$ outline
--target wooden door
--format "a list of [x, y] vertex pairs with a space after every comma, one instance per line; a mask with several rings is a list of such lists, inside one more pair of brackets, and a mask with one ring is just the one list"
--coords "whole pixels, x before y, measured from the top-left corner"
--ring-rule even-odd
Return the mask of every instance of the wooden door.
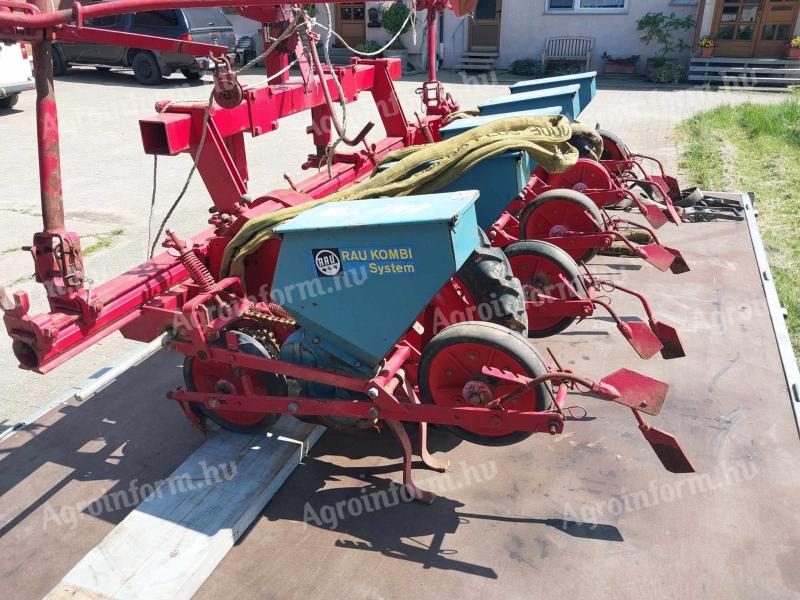
[[337, 4], [336, 11], [336, 30], [345, 40], [350, 46], [355, 47], [365, 42], [366, 38], [366, 18], [365, 3], [351, 3]]
[[477, 51], [496, 51], [499, 49], [500, 33], [500, 21], [502, 9], [502, 0], [478, 0], [475, 10], [475, 15], [471, 22], [470, 29], [470, 49]]
[[783, 58], [787, 42], [791, 39], [794, 30], [800, 4], [797, 0], [766, 0], [760, 24], [755, 52], [755, 56], [767, 58]]
[[731, 57], [750, 57], [754, 55], [761, 14], [761, 3], [756, 0], [718, 0], [712, 31], [717, 39], [715, 55]]

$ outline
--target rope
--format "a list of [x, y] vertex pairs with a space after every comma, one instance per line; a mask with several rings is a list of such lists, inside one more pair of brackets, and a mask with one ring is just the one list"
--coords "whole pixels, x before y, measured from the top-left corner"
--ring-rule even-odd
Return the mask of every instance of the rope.
[[[213, 101], [214, 88], [211, 89], [204, 112], [201, 137], [196, 150], [192, 165], [182, 189], [162, 220], [155, 238], [151, 238], [151, 226], [157, 189], [157, 155], [154, 155], [153, 189], [151, 199], [148, 228], [148, 244], [150, 248], [148, 258], [152, 258], [155, 252], [156, 247], [169, 219], [177, 208], [187, 191], [196, 170], [205, 143], [207, 132], [207, 126]], [[294, 33], [300, 27], [297, 18], [293, 25], [276, 38], [264, 52], [247, 63], [235, 72], [237, 75], [246, 71], [270, 53], [284, 40]], [[190, 102], [194, 104], [201, 102], [197, 101], [178, 100], [170, 102], [161, 107], [160, 113], [177, 104]], [[264, 82], [279, 76], [291, 67], [293, 63], [268, 78]]]
[[[563, 115], [542, 117], [523, 116], [497, 120], [442, 142], [406, 148], [390, 153], [381, 160], [371, 178], [317, 200], [310, 200], [299, 205], [258, 216], [247, 222], [226, 247], [221, 268], [221, 276], [242, 276], [244, 259], [272, 236], [277, 225], [321, 204], [346, 200], [357, 200], [387, 196], [402, 196], [434, 192], [444, 187], [483, 161], [507, 152], [516, 151], [526, 152], [539, 164], [549, 172], [561, 172], [576, 164], [578, 151], [567, 143], [573, 133], [569, 122]], [[377, 173], [378, 167], [395, 160], [391, 168]]]

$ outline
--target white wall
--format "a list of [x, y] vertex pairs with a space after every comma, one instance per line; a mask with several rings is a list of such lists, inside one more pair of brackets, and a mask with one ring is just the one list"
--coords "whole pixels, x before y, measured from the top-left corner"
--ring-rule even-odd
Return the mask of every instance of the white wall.
[[[500, 53], [497, 67], [506, 68], [515, 60], [521, 58], [540, 59], [545, 40], [550, 37], [567, 36], [582, 36], [595, 38], [591, 69], [602, 71], [602, 54], [605, 52], [614, 57], [641, 55], [638, 67], [643, 70], [646, 58], [657, 55], [657, 46], [647, 46], [639, 39], [640, 33], [636, 31], [636, 21], [649, 11], [674, 13], [680, 17], [688, 15], [696, 17], [698, 6], [681, 4], [673, 5], [667, 0], [629, 0], [629, 9], [623, 13], [585, 13], [545, 14], [546, 0], [504, 0], [502, 7]], [[455, 64], [467, 48], [469, 24], [464, 21], [466, 17], [457, 20], [452, 13], [445, 13], [445, 65]], [[685, 32], [684, 39], [690, 44], [693, 34], [693, 30]], [[689, 57], [687, 51], [682, 58]]]

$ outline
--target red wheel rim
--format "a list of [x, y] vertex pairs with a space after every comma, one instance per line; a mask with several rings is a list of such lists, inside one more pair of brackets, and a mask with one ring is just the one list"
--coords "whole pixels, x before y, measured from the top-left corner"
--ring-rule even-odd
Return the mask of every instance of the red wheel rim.
[[559, 188], [570, 189], [584, 193], [588, 190], [609, 190], [615, 187], [612, 179], [605, 168], [600, 164], [590, 159], [580, 158], [574, 166], [564, 172], [551, 174], [548, 178], [548, 184], [555, 188]]
[[[588, 234], [599, 232], [599, 227], [589, 212], [582, 205], [567, 199], [551, 199], [534, 208], [526, 221], [522, 239], [532, 240], [547, 239], [559, 246], [557, 240], [551, 239], [565, 236], [569, 232]], [[577, 262], [586, 252], [586, 248], [563, 248]]]
[[[484, 365], [504, 369], [520, 375], [531, 376], [517, 360], [502, 350], [488, 345], [471, 342], [464, 342], [446, 346], [433, 357], [429, 364], [427, 379], [429, 393], [435, 404], [445, 406], [479, 406], [485, 403], [474, 398], [469, 401], [464, 397], [465, 385], [470, 384], [471, 389], [482, 388], [490, 390], [492, 396], [497, 397], [511, 392], [519, 386], [503, 381], [494, 381], [484, 376], [481, 371]], [[523, 411], [536, 411], [536, 390], [529, 390], [507, 403], [507, 409]], [[462, 427], [467, 430], [481, 436], [500, 437], [514, 433], [513, 429], [500, 430], [477, 427]]]
[[[572, 295], [564, 282], [570, 280], [569, 275], [562, 270], [557, 264], [545, 257], [529, 254], [519, 254], [508, 257], [513, 273], [522, 283], [525, 297], [529, 331], [543, 331], [559, 324], [566, 317], [557, 314], [551, 315], [543, 314], [543, 309], [540, 301], [535, 301], [535, 291], [563, 300], [569, 299]], [[533, 306], [527, 302], [534, 302]]]
[[[196, 358], [192, 361], [191, 378], [197, 392], [221, 392], [222, 398], [226, 394], [244, 395], [244, 390], [239, 379], [233, 372], [232, 368], [228, 364], [209, 361], [202, 361]], [[265, 413], [206, 408], [207, 411], [230, 423], [242, 426], [249, 426], [256, 425], [266, 417]], [[269, 395], [269, 390], [258, 375], [252, 378], [253, 386], [257, 394]]]

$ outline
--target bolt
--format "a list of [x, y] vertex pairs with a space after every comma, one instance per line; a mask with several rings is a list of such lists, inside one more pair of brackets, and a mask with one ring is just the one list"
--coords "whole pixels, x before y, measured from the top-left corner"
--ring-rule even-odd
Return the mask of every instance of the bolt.
[[646, 401], [642, 401], [639, 404], [639, 406], [640, 408], [644, 408], [648, 406], [648, 403]]
[[320, 343], [320, 339], [318, 337], [314, 337], [312, 340], [312, 341], [314, 344], [318, 344]]
[[373, 387], [374, 388], [369, 388], [368, 392], [368, 396], [373, 399], [377, 398], [379, 394], [379, 393], [378, 389]]
[[199, 351], [197, 355], [197, 357], [201, 360], [206, 360], [209, 358], [208, 357], [207, 353], [203, 351]]
[[208, 406], [211, 408], [215, 408], [219, 407], [221, 403], [219, 399], [215, 398], [211, 398], [208, 402]]
[[551, 422], [549, 425], [549, 433], [552, 435], [556, 435], [558, 431], [558, 424], [555, 422]]
[[472, 352], [468, 354], [469, 361], [470, 360], [475, 360], [476, 358], [476, 354], [473, 352]]
[[288, 409], [290, 413], [296, 413], [298, 409], [298, 404], [295, 402], [290, 402], [288, 405]]
[[379, 411], [377, 407], [371, 407], [368, 411], [369, 416], [372, 418], [377, 418], [379, 415]]
[[252, 196], [249, 194], [242, 194], [241, 199], [242, 203], [247, 204], [248, 204], [253, 201], [252, 200]]
[[446, 375], [449, 377], [453, 376], [453, 371], [451, 370], [446, 370]]
[[491, 230], [489, 233], [489, 237], [491, 238], [495, 238], [497, 236], [497, 232], [495, 230]]

